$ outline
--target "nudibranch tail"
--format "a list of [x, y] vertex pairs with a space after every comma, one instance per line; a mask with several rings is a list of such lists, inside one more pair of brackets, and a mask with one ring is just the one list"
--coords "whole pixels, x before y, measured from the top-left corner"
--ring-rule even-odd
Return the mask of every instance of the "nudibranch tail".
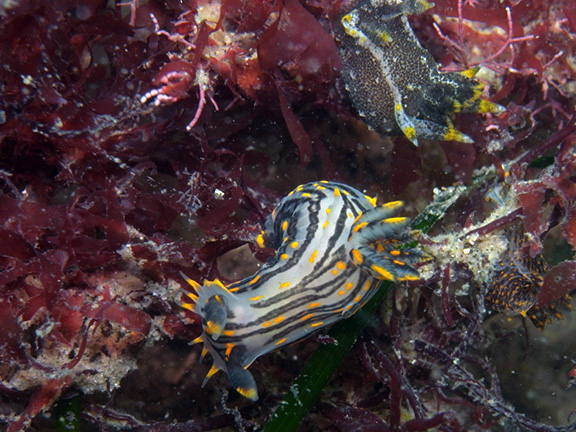
[[[228, 372], [228, 378], [230, 383], [238, 393], [245, 397], [254, 401], [257, 401], [259, 397], [255, 380], [251, 373], [247, 369], [247, 367], [242, 366], [242, 356], [238, 355], [238, 359], [234, 358], [234, 357], [229, 360], [227, 364]], [[235, 353], [239, 353], [240, 351], [236, 349]]]
[[321, 181], [299, 186], [281, 201], [269, 217], [257, 239], [258, 245], [276, 248], [276, 255], [268, 260], [255, 274], [226, 286], [217, 279], [200, 285], [184, 276], [198, 294], [187, 294], [194, 304], [184, 303], [184, 307], [200, 315], [203, 329], [202, 335], [194, 341], [203, 343], [202, 357], [209, 352], [214, 362], [203, 383], [221, 370], [227, 373], [231, 385], [242, 395], [253, 400], [258, 400], [258, 392], [254, 378], [247, 369], [254, 360], [260, 356], [305, 338], [319, 330], [353, 314], [374, 295], [382, 279], [393, 281], [412, 280], [418, 278], [418, 272], [412, 266], [423, 254], [416, 249], [402, 248], [404, 244], [414, 240], [408, 228], [409, 220], [399, 215], [403, 202], [395, 201], [377, 207], [376, 200], [345, 184]]

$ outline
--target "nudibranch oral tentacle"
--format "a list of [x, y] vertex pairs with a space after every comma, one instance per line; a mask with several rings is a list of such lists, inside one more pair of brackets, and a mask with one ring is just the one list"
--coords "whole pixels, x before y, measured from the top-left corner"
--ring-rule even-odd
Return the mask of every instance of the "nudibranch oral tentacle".
[[247, 369], [257, 357], [305, 338], [323, 328], [352, 315], [371, 298], [382, 280], [398, 281], [418, 279], [418, 272], [411, 266], [423, 256], [420, 250], [400, 247], [412, 239], [407, 218], [397, 216], [403, 205], [398, 201], [376, 206], [376, 200], [344, 184], [323, 181], [299, 186], [282, 200], [266, 221], [264, 230], [258, 237], [258, 245], [276, 248], [276, 253], [254, 275], [226, 286], [218, 280], [208, 281], [201, 285], [183, 276], [198, 294], [187, 294], [193, 302], [182, 305], [202, 316], [203, 334], [194, 341], [204, 344], [202, 356], [209, 352], [215, 361], [204, 382], [219, 371], [226, 371], [231, 384], [240, 394], [256, 401], [258, 396], [255, 380]]
[[451, 121], [455, 112], [500, 113], [504, 108], [481, 98], [483, 85], [472, 79], [478, 69], [470, 69], [461, 73], [451, 72], [440, 72], [431, 54], [421, 46], [407, 20], [407, 15], [422, 13], [434, 5], [424, 0], [365, 0], [355, 2], [343, 12], [340, 22], [336, 27], [336, 32], [342, 46], [343, 78], [353, 104], [368, 125], [384, 135], [403, 135], [417, 146], [418, 138], [447, 141], [472, 142], [471, 138], [455, 129]]

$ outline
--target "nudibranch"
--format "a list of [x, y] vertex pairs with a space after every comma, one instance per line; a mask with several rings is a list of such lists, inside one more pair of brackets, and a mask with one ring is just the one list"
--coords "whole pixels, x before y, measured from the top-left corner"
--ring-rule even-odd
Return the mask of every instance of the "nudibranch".
[[201, 285], [191, 279], [185, 278], [198, 294], [188, 293], [193, 302], [182, 305], [202, 317], [203, 333], [195, 341], [204, 345], [201, 357], [210, 352], [214, 362], [203, 383], [220, 370], [227, 372], [230, 383], [240, 394], [253, 400], [258, 400], [257, 386], [253, 377], [247, 369], [255, 359], [262, 355], [305, 338], [323, 328], [352, 315], [372, 297], [382, 280], [395, 281], [409, 281], [418, 279], [418, 271], [411, 265], [423, 258], [423, 253], [416, 249], [401, 246], [414, 239], [408, 227], [409, 219], [397, 215], [403, 204], [397, 201], [378, 206], [376, 200], [351, 187], [334, 182], [320, 181], [299, 186], [281, 201], [267, 220], [257, 241], [260, 246], [274, 248], [277, 252], [254, 275], [226, 286], [220, 280], [208, 281]]
[[508, 262], [501, 262], [498, 266], [487, 292], [486, 299], [487, 306], [496, 311], [508, 315], [519, 315], [529, 318], [537, 329], [543, 330], [546, 324], [550, 324], [554, 318], [559, 320], [563, 318], [561, 311], [572, 311], [572, 296], [567, 294], [544, 306], [537, 306], [538, 296], [544, 282], [544, 277], [549, 269], [547, 263], [541, 253], [533, 257], [525, 256], [521, 258], [513, 255]]
[[403, 135], [416, 145], [418, 138], [449, 141], [472, 142], [471, 138], [455, 129], [452, 123], [452, 117], [456, 112], [498, 113], [504, 110], [500, 105], [481, 99], [483, 85], [472, 78], [478, 69], [472, 69], [462, 72], [440, 72], [431, 54], [421, 46], [407, 20], [407, 15], [422, 13], [434, 5], [424, 0], [364, 0], [353, 4], [345, 9], [335, 30], [342, 46], [343, 78], [353, 104], [366, 123], [378, 132], [387, 135]]

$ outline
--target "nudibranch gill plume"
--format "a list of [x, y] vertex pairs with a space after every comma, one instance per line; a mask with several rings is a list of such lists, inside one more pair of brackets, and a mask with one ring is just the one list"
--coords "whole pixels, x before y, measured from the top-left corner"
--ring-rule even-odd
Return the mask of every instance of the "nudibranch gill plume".
[[471, 138], [455, 129], [452, 123], [453, 114], [458, 112], [501, 113], [504, 107], [480, 98], [484, 86], [472, 78], [478, 69], [471, 69], [461, 72], [440, 72], [431, 54], [421, 46], [407, 20], [407, 15], [422, 13], [434, 5], [424, 0], [364, 0], [345, 8], [336, 27], [336, 33], [342, 46], [343, 78], [353, 104], [366, 123], [378, 132], [387, 135], [403, 135], [417, 146], [418, 138], [447, 141], [472, 142]]
[[232, 386], [241, 394], [253, 400], [259, 399], [256, 384], [248, 368], [255, 359], [262, 355], [303, 339], [323, 328], [352, 315], [372, 297], [382, 280], [395, 281], [409, 281], [418, 279], [418, 272], [412, 265], [421, 260], [425, 255], [416, 248], [401, 248], [414, 238], [408, 227], [409, 219], [398, 215], [403, 203], [397, 201], [378, 206], [376, 200], [351, 187], [339, 183], [320, 181], [299, 186], [281, 201], [266, 221], [264, 229], [257, 239], [260, 246], [274, 248], [277, 252], [255, 274], [240, 281], [225, 285], [219, 280], [207, 281], [202, 285], [184, 276], [198, 294], [186, 293], [193, 302], [182, 305], [202, 317], [203, 332], [194, 342], [203, 343], [202, 358], [209, 352], [214, 362], [203, 383], [219, 371], [225, 371]]

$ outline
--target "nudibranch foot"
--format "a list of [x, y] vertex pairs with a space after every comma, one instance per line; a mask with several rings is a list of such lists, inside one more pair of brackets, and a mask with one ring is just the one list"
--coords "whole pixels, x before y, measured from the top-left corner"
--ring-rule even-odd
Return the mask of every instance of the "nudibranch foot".
[[204, 332], [194, 342], [203, 342], [202, 356], [209, 352], [215, 361], [204, 382], [221, 370], [227, 373], [230, 383], [240, 394], [253, 400], [259, 399], [254, 377], [246, 370], [254, 360], [260, 356], [305, 338], [319, 330], [353, 314], [372, 297], [378, 288], [381, 280], [406, 281], [418, 279], [418, 272], [412, 265], [419, 261], [423, 255], [418, 249], [402, 247], [413, 240], [408, 218], [398, 216], [403, 204], [397, 200], [377, 207], [376, 200], [351, 187], [338, 183], [322, 181], [299, 186], [281, 201], [265, 223], [265, 229], [258, 235], [257, 244], [276, 248], [276, 255], [268, 260], [254, 275], [226, 286], [219, 281], [205, 281], [203, 286], [183, 275], [196, 292], [186, 294], [195, 304], [183, 303], [184, 307], [200, 315]]

